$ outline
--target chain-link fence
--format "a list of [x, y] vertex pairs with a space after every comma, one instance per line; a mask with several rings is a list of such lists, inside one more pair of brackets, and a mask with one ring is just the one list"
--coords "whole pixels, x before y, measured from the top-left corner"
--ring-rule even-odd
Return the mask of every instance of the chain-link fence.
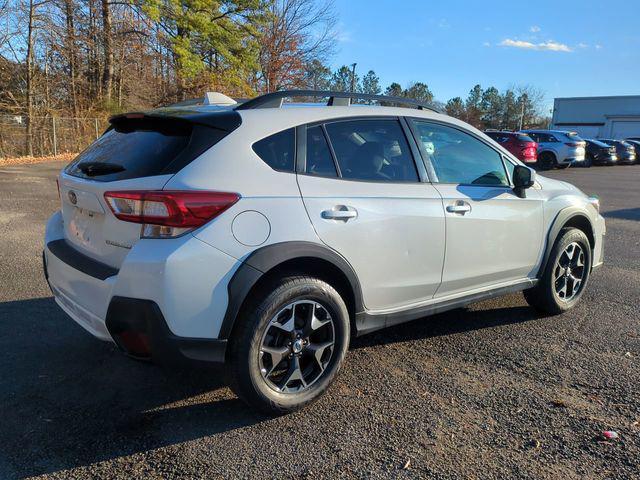
[[0, 158], [7, 158], [27, 156], [47, 156], [80, 151], [93, 141], [103, 132], [107, 125], [106, 119], [90, 118], [58, 117], [31, 117], [31, 124], [29, 129], [29, 118], [25, 116], [0, 115]]

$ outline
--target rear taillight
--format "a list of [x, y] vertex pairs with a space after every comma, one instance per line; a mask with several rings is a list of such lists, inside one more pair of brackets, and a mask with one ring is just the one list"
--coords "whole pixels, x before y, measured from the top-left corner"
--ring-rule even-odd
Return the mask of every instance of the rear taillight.
[[240, 196], [235, 193], [203, 191], [109, 191], [104, 194], [104, 198], [115, 216], [122, 221], [142, 224], [142, 238], [173, 238], [203, 225], [219, 215], [239, 200]]
[[537, 143], [533, 142], [527, 142], [525, 147], [522, 151], [522, 152], [525, 162], [535, 162], [537, 159]]

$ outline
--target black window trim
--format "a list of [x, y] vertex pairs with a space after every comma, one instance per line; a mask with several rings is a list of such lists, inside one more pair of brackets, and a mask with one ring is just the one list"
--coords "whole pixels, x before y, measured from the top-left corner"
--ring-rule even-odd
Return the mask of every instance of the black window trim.
[[[297, 174], [319, 178], [352, 182], [400, 185], [414, 185], [418, 184], [429, 183], [426, 172], [424, 180], [421, 173], [419, 158], [415, 156], [417, 152], [413, 148], [412, 143], [416, 140], [409, 136], [407, 130], [403, 124], [403, 117], [395, 115], [378, 115], [372, 116], [361, 115], [357, 116], [353, 116], [325, 119], [307, 123], [297, 127], [297, 136], [304, 139], [304, 148], [300, 148], [296, 150], [296, 154], [303, 157], [295, 160], [298, 169]], [[355, 120], [394, 120], [398, 122], [407, 142], [412, 160], [418, 177], [418, 181], [401, 181], [369, 180], [351, 179], [343, 178], [341, 174], [333, 146], [327, 131], [325, 125], [332, 123], [351, 121]], [[331, 177], [315, 175], [306, 172], [306, 128], [321, 125], [338, 173], [338, 177]]]
[[322, 132], [329, 150], [331, 156], [333, 161], [336, 172], [336, 178], [343, 179], [342, 174], [340, 166], [337, 160], [337, 156], [327, 131], [325, 122], [319, 126]]
[[[514, 188], [510, 174], [504, 162], [508, 161], [514, 165], [518, 165], [518, 163], [513, 161], [501, 151], [497, 150], [488, 142], [480, 136], [471, 131], [459, 127], [453, 124], [440, 120], [421, 117], [409, 116], [405, 117], [413, 135], [419, 151], [426, 168], [432, 178], [430, 182], [435, 185], [458, 185], [468, 187], [497, 188], [501, 188], [506, 190], [510, 190]], [[417, 142], [418, 134], [415, 124], [416, 121], [431, 123], [457, 130], [476, 139], [498, 154], [501, 159], [505, 175], [509, 183], [508, 185], [485, 185], [458, 183], [434, 181], [437, 177], [435, 170], [421, 142]]]

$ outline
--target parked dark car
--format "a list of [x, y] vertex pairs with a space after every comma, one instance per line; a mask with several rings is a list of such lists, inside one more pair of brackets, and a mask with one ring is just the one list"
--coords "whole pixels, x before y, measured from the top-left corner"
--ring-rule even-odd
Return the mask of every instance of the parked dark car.
[[627, 142], [622, 140], [608, 139], [599, 139], [600, 141], [605, 143], [611, 146], [615, 146], [617, 151], [618, 161], [619, 164], [634, 164], [636, 161], [636, 151], [635, 147], [631, 144]]
[[531, 139], [528, 135], [518, 132], [491, 130], [484, 131], [484, 133], [491, 138], [500, 144], [511, 153], [524, 163], [531, 164], [535, 164], [537, 161], [537, 143]]
[[625, 142], [629, 143], [634, 146], [636, 153], [636, 157], [637, 161], [640, 154], [640, 138], [627, 138], [629, 139], [625, 139]]
[[584, 166], [587, 167], [593, 165], [614, 165], [618, 161], [616, 147], [607, 144], [599, 140], [593, 139], [585, 139], [586, 145], [586, 153]]

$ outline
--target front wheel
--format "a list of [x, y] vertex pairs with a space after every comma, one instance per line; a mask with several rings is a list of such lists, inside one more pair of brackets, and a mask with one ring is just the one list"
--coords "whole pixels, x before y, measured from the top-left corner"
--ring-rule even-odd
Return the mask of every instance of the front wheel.
[[266, 413], [273, 414], [288, 413], [303, 407], [315, 400], [326, 391], [335, 378], [346, 354], [350, 335], [349, 315], [344, 301], [333, 287], [320, 279], [303, 276], [295, 276], [281, 279], [264, 288], [256, 301], [243, 312], [238, 320], [239, 324], [231, 335], [227, 360], [230, 367], [229, 383], [233, 391], [248, 404]]
[[588, 168], [590, 168], [593, 164], [593, 159], [592, 155], [588, 154], [585, 157], [584, 164], [583, 162], [583, 167]]
[[591, 267], [591, 250], [589, 242], [584, 232], [575, 228], [565, 228], [561, 232], [553, 247], [544, 272], [535, 288], [523, 291], [526, 300], [529, 305], [542, 312], [554, 315], [569, 310], [577, 304], [583, 294], [589, 278]]

